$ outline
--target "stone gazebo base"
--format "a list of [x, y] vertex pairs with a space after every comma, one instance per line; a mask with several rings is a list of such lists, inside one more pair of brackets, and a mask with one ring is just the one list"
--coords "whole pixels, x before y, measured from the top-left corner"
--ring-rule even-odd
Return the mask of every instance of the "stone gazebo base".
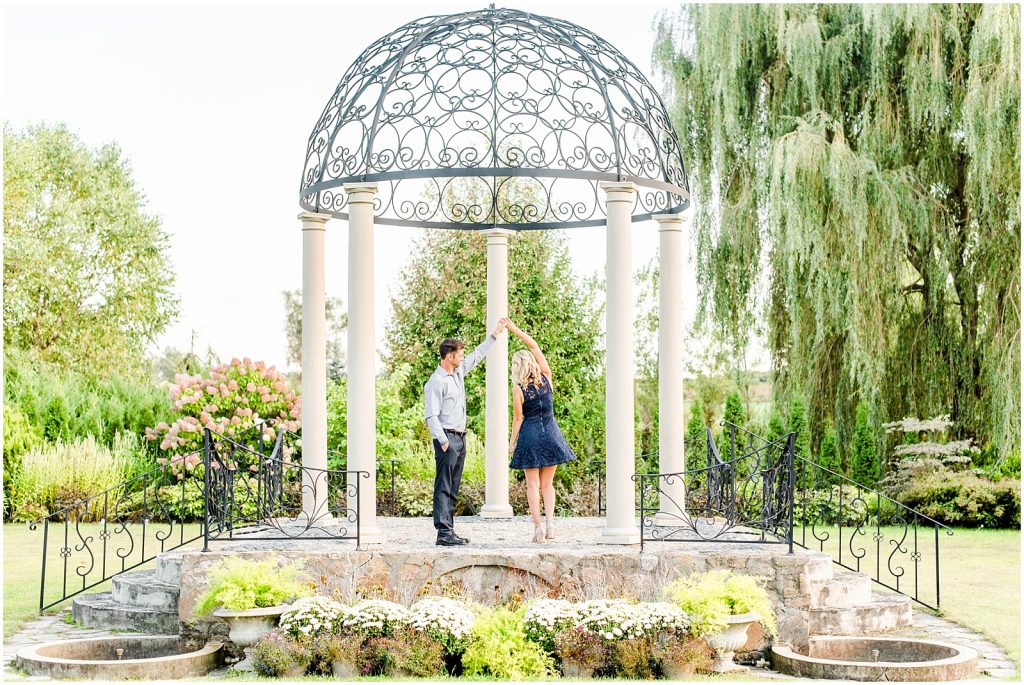
[[600, 518], [557, 518], [556, 540], [538, 544], [529, 542], [533, 528], [529, 517], [487, 521], [474, 516], [456, 519], [456, 532], [472, 541], [467, 546], [436, 547], [430, 518], [377, 518], [388, 541], [356, 551], [353, 541], [246, 541], [217, 543], [210, 552], [181, 552], [179, 615], [188, 618], [205, 588], [208, 567], [228, 555], [257, 559], [272, 555], [296, 561], [318, 583], [322, 594], [387, 596], [406, 604], [425, 594], [459, 593], [465, 597], [490, 603], [537, 596], [562, 597], [573, 600], [625, 597], [647, 600], [661, 599], [660, 589], [675, 577], [720, 568], [762, 577], [776, 606], [781, 641], [806, 646], [808, 634], [856, 634], [899, 627], [912, 621], [909, 598], [871, 592], [870, 580], [862, 574], [834, 573], [829, 555], [800, 549], [790, 556], [785, 545], [694, 541], [648, 543], [642, 555], [636, 546], [601, 545], [595, 542], [605, 522]]

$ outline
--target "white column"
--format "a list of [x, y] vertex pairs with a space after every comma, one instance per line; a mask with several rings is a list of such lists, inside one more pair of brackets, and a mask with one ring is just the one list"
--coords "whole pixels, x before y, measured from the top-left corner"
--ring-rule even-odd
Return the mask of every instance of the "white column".
[[[509, 440], [508, 411], [509, 378], [508, 369], [508, 335], [500, 335], [486, 357], [486, 501], [480, 512], [481, 518], [512, 518], [513, 512], [509, 499], [508, 444]], [[494, 228], [485, 232], [487, 240], [487, 331], [494, 331], [500, 318], [508, 314], [508, 253], [510, 230]]]
[[632, 478], [635, 468], [634, 407], [633, 298], [631, 232], [631, 216], [637, 187], [631, 182], [601, 182], [601, 188], [606, 194], [607, 238], [606, 275], [606, 472], [607, 495], [606, 524], [596, 542], [610, 544], [636, 544], [641, 540], [635, 516], [635, 484]]
[[349, 470], [368, 472], [368, 477], [360, 479], [360, 497], [359, 510], [360, 542], [372, 544], [384, 540], [376, 519], [376, 434], [374, 276], [374, 228], [373, 203], [377, 187], [376, 183], [350, 183], [343, 186], [348, 198], [349, 226], [349, 255], [348, 298], [349, 302], [347, 380], [348, 418], [347, 462]]
[[327, 466], [326, 356], [325, 265], [324, 246], [326, 224], [331, 215], [306, 212], [297, 215], [301, 223], [303, 252], [301, 381], [302, 403], [302, 466], [312, 470], [303, 472], [303, 514], [310, 520], [324, 521], [329, 515], [327, 504], [327, 483], [323, 473]]
[[[685, 471], [683, 400], [683, 327], [682, 244], [685, 217], [681, 214], [665, 214], [652, 217], [658, 222], [660, 238], [659, 261], [659, 473], [679, 473]], [[685, 511], [685, 481], [683, 476], [666, 478], [659, 482], [660, 496], [659, 512], [655, 518], [656, 525], [680, 525]]]

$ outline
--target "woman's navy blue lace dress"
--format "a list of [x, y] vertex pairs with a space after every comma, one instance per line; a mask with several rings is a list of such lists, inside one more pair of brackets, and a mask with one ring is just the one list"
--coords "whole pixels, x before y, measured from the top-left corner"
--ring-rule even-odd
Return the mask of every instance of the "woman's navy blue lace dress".
[[561, 464], [577, 458], [558, 427], [553, 414], [552, 389], [546, 377], [542, 377], [542, 383], [539, 387], [531, 385], [520, 386], [524, 394], [523, 411], [523, 422], [520, 429], [510, 468], [521, 469], [537, 468]]

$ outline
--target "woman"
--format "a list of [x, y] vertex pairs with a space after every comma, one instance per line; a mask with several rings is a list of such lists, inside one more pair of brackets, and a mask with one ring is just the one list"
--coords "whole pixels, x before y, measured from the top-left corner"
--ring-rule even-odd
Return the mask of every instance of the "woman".
[[[536, 543], [555, 538], [553, 522], [555, 499], [553, 481], [557, 465], [575, 459], [575, 455], [562, 434], [554, 418], [552, 406], [552, 373], [540, 348], [536, 342], [506, 317], [500, 320], [510, 332], [520, 338], [529, 350], [520, 350], [513, 356], [512, 369], [514, 414], [509, 451], [513, 456], [509, 468], [523, 469], [527, 485], [527, 496], [535, 529], [532, 540]], [[546, 537], [541, 525], [540, 496], [543, 495], [546, 518]]]

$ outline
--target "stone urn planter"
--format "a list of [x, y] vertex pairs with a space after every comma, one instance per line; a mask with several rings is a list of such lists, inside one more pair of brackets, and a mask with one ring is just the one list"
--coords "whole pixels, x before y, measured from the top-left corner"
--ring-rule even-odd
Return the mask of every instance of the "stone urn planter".
[[745, 614], [733, 615], [727, 619], [727, 626], [724, 631], [716, 635], [710, 636], [706, 639], [715, 651], [715, 658], [712, 671], [716, 673], [741, 672], [747, 672], [748, 668], [734, 663], [733, 659], [736, 650], [743, 646], [747, 641], [747, 630], [749, 626], [759, 620], [760, 616], [753, 611]]
[[282, 613], [289, 608], [287, 604], [268, 607], [261, 607], [247, 610], [235, 611], [221, 608], [214, 611], [213, 616], [227, 621], [230, 629], [229, 638], [233, 643], [242, 648], [246, 655], [245, 659], [234, 666], [239, 670], [252, 670], [252, 664], [250, 650], [262, 636], [274, 630]]

